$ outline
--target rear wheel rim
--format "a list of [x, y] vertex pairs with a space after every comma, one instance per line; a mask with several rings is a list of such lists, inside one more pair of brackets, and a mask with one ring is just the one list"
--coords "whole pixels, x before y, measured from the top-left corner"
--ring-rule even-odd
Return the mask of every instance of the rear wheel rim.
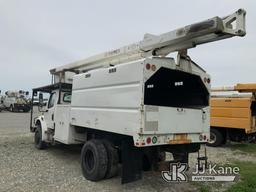
[[212, 133], [210, 133], [210, 138], [209, 143], [212, 144], [216, 142], [216, 135]]

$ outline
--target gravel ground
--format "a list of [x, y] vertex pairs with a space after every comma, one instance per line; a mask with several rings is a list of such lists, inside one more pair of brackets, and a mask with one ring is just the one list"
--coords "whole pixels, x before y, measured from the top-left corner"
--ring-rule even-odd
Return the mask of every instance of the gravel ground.
[[[174, 184], [176, 183], [167, 183], [163, 181], [159, 173], [145, 172], [142, 180], [121, 186], [120, 179], [120, 173], [118, 177], [98, 182], [91, 182], [83, 178], [80, 166], [80, 152], [81, 148], [78, 146], [57, 145], [46, 150], [36, 150], [33, 143], [33, 135], [29, 131], [29, 113], [17, 113], [1, 112], [0, 117], [0, 191], [62, 191], [147, 191], [186, 191], [191, 192], [198, 191], [197, 186], [190, 183]], [[238, 159], [251, 160], [255, 161], [255, 157], [245, 156], [241, 154], [235, 155], [233, 151], [226, 147], [221, 148], [208, 148], [209, 159], [213, 162], [218, 163], [226, 163], [234, 159]], [[195, 163], [196, 158], [196, 154], [190, 156], [191, 162], [190, 166]]]

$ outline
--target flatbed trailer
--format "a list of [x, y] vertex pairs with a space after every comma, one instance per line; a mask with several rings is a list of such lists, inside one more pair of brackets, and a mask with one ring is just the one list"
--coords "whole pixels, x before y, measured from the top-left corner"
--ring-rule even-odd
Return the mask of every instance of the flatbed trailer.
[[[211, 139], [208, 145], [211, 146], [219, 146], [223, 144], [228, 140], [233, 141], [240, 142], [242, 141], [255, 142], [256, 134], [256, 101], [255, 96], [256, 88], [256, 84], [238, 84], [233, 87], [225, 87], [212, 89], [212, 93], [220, 92], [225, 93], [225, 95], [212, 95], [210, 104], [211, 108]], [[226, 93], [232, 91], [237, 93], [235, 94], [228, 94]]]

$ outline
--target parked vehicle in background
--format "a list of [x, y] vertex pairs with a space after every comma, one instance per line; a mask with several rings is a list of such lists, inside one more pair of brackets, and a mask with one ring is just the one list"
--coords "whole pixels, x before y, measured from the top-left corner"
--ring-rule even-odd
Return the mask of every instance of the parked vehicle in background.
[[232, 91], [238, 92], [238, 94], [212, 95], [211, 100], [211, 119], [210, 140], [208, 144], [210, 146], [216, 147], [226, 143], [227, 140], [238, 142], [245, 141], [251, 142], [255, 142], [256, 136], [256, 84], [238, 84], [233, 87], [226, 87], [216, 88], [212, 89], [212, 93], [220, 92], [225, 93]]
[[3, 95], [1, 95], [1, 89], [0, 92], [0, 112], [4, 109], [3, 100], [4, 96], [3, 98]]
[[3, 104], [5, 108], [12, 112], [21, 111], [25, 112], [29, 112], [31, 107], [29, 96], [29, 92], [27, 91], [20, 90], [18, 91], [9, 91], [5, 92], [5, 96], [3, 98]]

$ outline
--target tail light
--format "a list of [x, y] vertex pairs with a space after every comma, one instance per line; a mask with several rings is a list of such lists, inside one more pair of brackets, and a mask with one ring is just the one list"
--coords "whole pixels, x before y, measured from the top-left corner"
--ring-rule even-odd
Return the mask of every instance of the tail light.
[[146, 69], [149, 70], [150, 70], [151, 66], [148, 62], [146, 65]]
[[151, 143], [151, 137], [149, 137], [146, 139], [146, 143], [149, 144]]

